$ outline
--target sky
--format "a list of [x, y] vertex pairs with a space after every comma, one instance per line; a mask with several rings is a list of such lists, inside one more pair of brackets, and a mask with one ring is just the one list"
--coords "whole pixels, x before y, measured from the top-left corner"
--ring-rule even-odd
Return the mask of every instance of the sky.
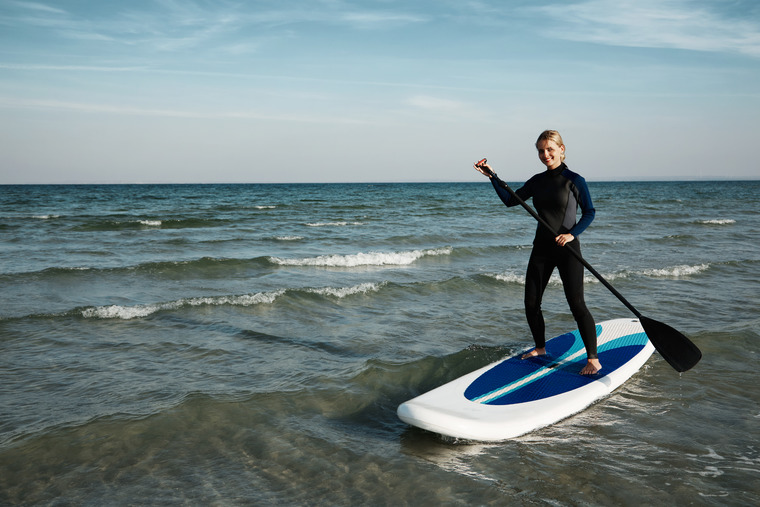
[[472, 169], [473, 162], [485, 156], [503, 180], [519, 182], [543, 169], [533, 144], [543, 129], [559, 129], [565, 141], [568, 166], [589, 181], [759, 179], [758, 134], [760, 114], [760, 3], [756, 0], [248, 0], [59, 0], [0, 0], [0, 184], [67, 183], [203, 183], [475, 181], [485, 178]]

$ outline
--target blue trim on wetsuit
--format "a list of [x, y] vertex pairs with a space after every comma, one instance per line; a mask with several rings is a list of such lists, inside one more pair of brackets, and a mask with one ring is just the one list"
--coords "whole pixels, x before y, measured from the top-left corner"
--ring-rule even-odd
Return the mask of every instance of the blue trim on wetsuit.
[[[568, 233], [577, 238], [591, 223], [595, 217], [595, 211], [587, 184], [583, 177], [569, 169], [563, 162], [557, 169], [547, 170], [532, 177], [521, 187], [515, 191], [524, 201], [533, 198], [535, 208], [540, 216], [545, 220], [560, 234]], [[500, 179], [496, 176], [490, 180], [497, 193], [506, 206], [511, 207], [519, 204], [506, 189], [499, 185]], [[553, 240], [539, 224], [534, 243], [543, 240]], [[581, 210], [581, 218], [576, 222], [577, 210], [579, 206]]]

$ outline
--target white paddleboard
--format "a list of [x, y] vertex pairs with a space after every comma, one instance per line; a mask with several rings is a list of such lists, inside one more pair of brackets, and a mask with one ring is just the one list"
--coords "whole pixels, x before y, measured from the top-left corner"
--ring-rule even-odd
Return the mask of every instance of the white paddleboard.
[[484, 367], [401, 404], [397, 411], [399, 418], [410, 425], [447, 436], [476, 441], [498, 441], [516, 437], [556, 422], [582, 410], [597, 400], [608, 395], [640, 369], [655, 350], [637, 319], [616, 319], [597, 324], [598, 354], [603, 369], [592, 377], [578, 374], [588, 359], [578, 330], [549, 339], [546, 344], [547, 355], [524, 360], [520, 359], [524, 352]]

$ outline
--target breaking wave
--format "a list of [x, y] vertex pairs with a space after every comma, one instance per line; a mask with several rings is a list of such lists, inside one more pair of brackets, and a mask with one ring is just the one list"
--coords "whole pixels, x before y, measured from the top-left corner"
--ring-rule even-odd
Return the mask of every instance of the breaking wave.
[[363, 225], [363, 223], [354, 221], [355, 222], [343, 221], [336, 221], [332, 222], [325, 222], [307, 223], [306, 225], [310, 227], [337, 227], [354, 226]]
[[365, 294], [379, 290], [383, 283], [363, 283], [358, 285], [347, 287], [332, 287], [297, 289], [288, 289], [240, 295], [184, 298], [175, 301], [159, 303], [128, 306], [114, 305], [92, 307], [81, 310], [81, 314], [84, 318], [117, 319], [127, 320], [147, 317], [158, 312], [175, 310], [187, 307], [214, 306], [220, 306], [224, 305], [246, 307], [262, 304], [272, 304], [278, 298], [288, 293], [295, 293], [299, 292], [327, 297], [343, 298], [358, 294]]
[[[606, 274], [601, 273], [604, 278], [609, 281], [638, 277], [659, 278], [676, 278], [687, 277], [697, 275], [702, 273], [709, 269], [710, 264], [700, 264], [698, 265], [682, 265], [669, 267], [660, 269], [652, 268], [648, 268], [636, 270], [623, 270], [618, 272]], [[525, 275], [509, 272], [488, 275], [499, 281], [514, 284], [524, 285], [526, 281]], [[598, 279], [588, 272], [584, 272], [584, 283], [599, 283]], [[549, 285], [556, 285], [561, 284], [561, 280], [556, 270], [550, 278]]]
[[276, 257], [270, 257], [270, 261], [278, 265], [289, 266], [347, 267], [374, 266], [386, 266], [393, 265], [398, 266], [409, 265], [421, 258], [428, 256], [439, 256], [450, 255], [453, 250], [450, 246], [444, 248], [395, 252], [374, 252], [340, 255], [324, 255], [313, 257], [288, 259]]
[[732, 219], [710, 219], [706, 220], [700, 220], [696, 222], [696, 223], [708, 225], [725, 225], [732, 224], [736, 223], [736, 220]]

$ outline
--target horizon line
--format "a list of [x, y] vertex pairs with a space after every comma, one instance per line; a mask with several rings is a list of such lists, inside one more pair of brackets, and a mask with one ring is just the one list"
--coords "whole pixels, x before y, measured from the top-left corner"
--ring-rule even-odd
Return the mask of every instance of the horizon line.
[[[256, 182], [252, 181], [186, 182], [159, 181], [155, 182], [46, 182], [5, 183], [0, 182], [0, 186], [122, 186], [132, 185], [136, 186], [161, 185], [272, 185], [367, 185], [394, 184], [468, 184], [487, 183], [487, 181], [451, 180], [411, 180], [407, 181], [306, 181], [300, 182], [284, 181]], [[622, 179], [598, 180], [586, 179], [588, 183], [673, 183], [696, 182], [751, 182], [760, 181], [760, 177], [754, 178], [709, 178], [675, 179]], [[514, 180], [513, 183], [522, 180]]]

